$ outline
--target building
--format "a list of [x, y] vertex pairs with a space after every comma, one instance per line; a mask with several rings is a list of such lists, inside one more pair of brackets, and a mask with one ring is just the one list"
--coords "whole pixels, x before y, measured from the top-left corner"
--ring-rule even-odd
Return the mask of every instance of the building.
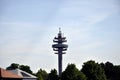
[[20, 76], [13, 73], [2, 68], [0, 68], [0, 80], [22, 80], [24, 79]]
[[37, 80], [37, 77], [30, 74], [26, 72], [19, 69], [14, 69], [16, 70], [9, 70], [9, 71], [22, 77], [23, 79], [21, 80]]

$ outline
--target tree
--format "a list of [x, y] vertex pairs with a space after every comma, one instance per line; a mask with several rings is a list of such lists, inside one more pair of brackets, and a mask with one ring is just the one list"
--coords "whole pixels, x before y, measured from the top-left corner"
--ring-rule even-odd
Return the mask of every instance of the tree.
[[109, 80], [120, 80], [120, 75], [119, 77], [120, 73], [120, 66], [114, 65], [110, 62], [106, 62], [105, 64], [103, 63], [100, 64], [104, 70], [107, 78]]
[[106, 77], [104, 71], [98, 63], [94, 63], [96, 62], [91, 60], [85, 63], [84, 64], [82, 67], [81, 71], [87, 76], [87, 80], [106, 80]]
[[114, 71], [114, 67], [112, 63], [108, 62], [107, 61], [104, 65], [103, 63], [100, 64], [103, 69], [104, 69], [107, 79], [110, 79], [112, 76]]
[[38, 80], [47, 80], [48, 79], [48, 75], [46, 71], [41, 69], [37, 71], [39, 72], [36, 73], [36, 75], [38, 78]]
[[111, 79], [112, 80], [120, 80], [120, 65], [115, 65], [114, 68], [114, 73]]
[[60, 79], [65, 80], [86, 80], [86, 76], [80, 71], [76, 68], [75, 64], [68, 64], [67, 68], [65, 70], [62, 74], [62, 78]]
[[32, 71], [28, 65], [20, 65], [16, 63], [13, 63], [5, 69], [9, 70], [20, 69], [31, 74], [33, 74]]
[[15, 63], [13, 63], [5, 69], [9, 70], [13, 70], [19, 68], [19, 64]]
[[36, 80], [44, 80], [41, 74], [39, 73], [36, 74], [36, 75], [38, 79]]
[[51, 70], [51, 72], [49, 74], [48, 80], [58, 80], [59, 79], [57, 74], [57, 70], [55, 69]]
[[31, 74], [33, 74], [33, 73], [29, 66], [27, 65], [20, 65], [19, 69], [20, 69], [27, 72]]

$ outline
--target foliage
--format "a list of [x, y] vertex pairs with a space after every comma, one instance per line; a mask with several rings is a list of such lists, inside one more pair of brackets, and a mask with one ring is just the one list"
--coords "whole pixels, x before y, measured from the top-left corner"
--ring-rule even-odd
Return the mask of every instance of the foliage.
[[112, 63], [108, 62], [104, 63], [106, 64], [102, 63], [101, 62], [101, 67], [104, 69], [105, 73], [106, 76], [108, 80], [120, 80], [120, 66], [113, 65]]
[[68, 64], [67, 68], [65, 70], [62, 74], [62, 78], [60, 79], [65, 80], [86, 80], [86, 79], [85, 75], [76, 68], [75, 64]]
[[49, 74], [49, 75], [48, 79], [51, 80], [58, 80], [59, 79], [57, 74], [57, 70], [55, 69], [51, 70], [51, 72]]
[[10, 70], [11, 70], [19, 68], [19, 64], [15, 63], [13, 63], [5, 69]]
[[33, 73], [28, 65], [20, 65], [19, 69], [20, 69], [27, 72], [31, 74], [33, 74]]
[[12, 63], [9, 67], [5, 68], [8, 70], [20, 69], [29, 73], [32, 74], [32, 71], [29, 66], [25, 65], [20, 65], [16, 63]]
[[[77, 69], [75, 64], [68, 64], [68, 65], [65, 70], [65, 72], [64, 70], [61, 77], [58, 77], [57, 72], [57, 70], [56, 69], [52, 69], [49, 74], [44, 70], [40, 69], [39, 69], [37, 73], [35, 73], [35, 76], [39, 77], [38, 78], [38, 80], [120, 80], [120, 65], [114, 65], [111, 63], [110, 62], [102, 63], [99, 64], [94, 61], [90, 60], [90, 61], [85, 62], [82, 67], [81, 71]], [[32, 69], [31, 71], [30, 66], [26, 65], [20, 65], [16, 63], [13, 63], [5, 69], [10, 70], [17, 69], [17, 68], [27, 72], [31, 74], [33, 74]]]
[[48, 75], [46, 71], [41, 69], [37, 71], [39, 72], [36, 73], [36, 75], [38, 78], [38, 80], [47, 80], [48, 79]]
[[105, 77], [104, 71], [98, 63], [94, 63], [96, 62], [91, 60], [85, 63], [84, 64], [81, 71], [86, 75], [88, 79], [86, 80], [106, 80], [106, 75]]

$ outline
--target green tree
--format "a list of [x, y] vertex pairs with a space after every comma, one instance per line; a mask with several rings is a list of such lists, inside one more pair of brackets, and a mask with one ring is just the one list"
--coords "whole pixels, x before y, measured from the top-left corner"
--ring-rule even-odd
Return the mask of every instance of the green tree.
[[59, 79], [57, 74], [57, 70], [55, 69], [51, 70], [51, 72], [49, 74], [48, 80], [58, 80]]
[[36, 73], [36, 75], [38, 78], [38, 80], [47, 80], [48, 79], [48, 75], [46, 71], [41, 69], [37, 71], [39, 72]]
[[102, 63], [100, 64], [103, 69], [104, 69], [106, 77], [108, 78], [106, 79], [110, 79], [114, 74], [113, 75], [114, 69], [114, 65], [112, 63], [108, 62], [104, 63], [106, 64]]
[[98, 63], [94, 63], [96, 62], [91, 60], [85, 63], [84, 64], [82, 67], [81, 71], [87, 76], [87, 80], [106, 80], [106, 77], [104, 71]]
[[62, 74], [62, 78], [60, 79], [65, 80], [86, 80], [86, 76], [80, 71], [76, 68], [75, 64], [68, 64], [67, 68], [65, 70]]
[[20, 69], [31, 74], [33, 74], [32, 71], [28, 65], [20, 65], [16, 63], [12, 63], [11, 65], [6, 68], [7, 70]]
[[41, 74], [39, 73], [36, 74], [36, 75], [38, 79], [36, 80], [44, 80]]
[[5, 69], [10, 70], [11, 70], [19, 68], [19, 64], [15, 63], [13, 63]]
[[27, 65], [20, 65], [19, 68], [20, 69], [27, 72], [31, 74], [33, 74], [33, 73], [29, 66]]
[[120, 75], [119, 77], [120, 73], [120, 66], [118, 65], [119, 66], [115, 65], [114, 65], [110, 62], [106, 62], [105, 64], [103, 63], [100, 64], [104, 70], [107, 78], [109, 80], [120, 80]]
[[114, 65], [114, 72], [112, 77], [111, 80], [120, 80], [120, 65], [116, 65], [115, 67]]

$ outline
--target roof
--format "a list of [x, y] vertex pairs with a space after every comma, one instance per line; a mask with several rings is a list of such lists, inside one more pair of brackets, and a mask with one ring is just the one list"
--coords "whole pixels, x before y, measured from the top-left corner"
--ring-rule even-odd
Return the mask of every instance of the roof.
[[0, 68], [0, 77], [3, 78], [22, 78], [22, 77], [15, 74], [11, 72], [4, 69]]
[[31, 79], [35, 78], [36, 80], [37, 77], [26, 72], [19, 69], [14, 69], [16, 70], [8, 70], [12, 72], [13, 72], [13, 73], [18, 75], [24, 78], [33, 78]]

